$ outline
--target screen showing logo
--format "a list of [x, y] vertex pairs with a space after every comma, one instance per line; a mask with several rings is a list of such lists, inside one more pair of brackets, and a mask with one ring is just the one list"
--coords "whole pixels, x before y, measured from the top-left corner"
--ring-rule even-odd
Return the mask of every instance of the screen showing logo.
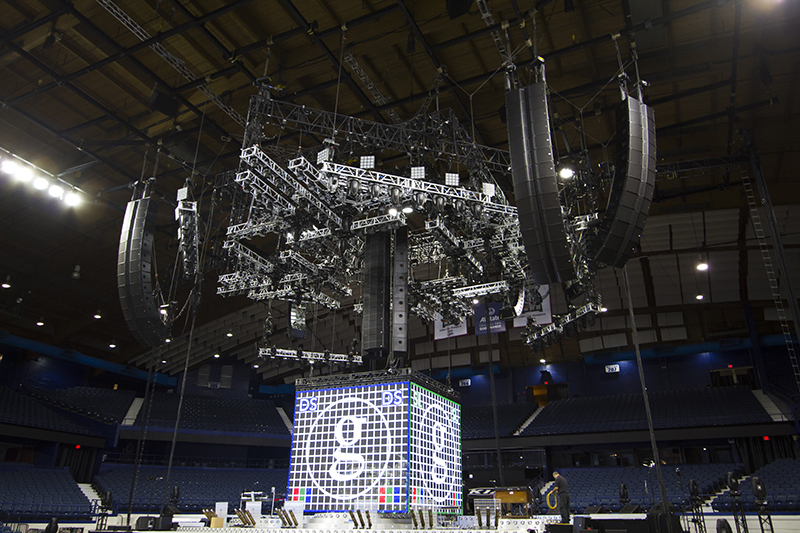
[[458, 404], [409, 381], [342, 388], [301, 391], [297, 393], [292, 448], [291, 467], [287, 497], [290, 502], [303, 502], [308, 511], [344, 511], [355, 508], [370, 509], [380, 512], [407, 512], [412, 509], [429, 508], [444, 512], [459, 512], [461, 504], [460, 408]]

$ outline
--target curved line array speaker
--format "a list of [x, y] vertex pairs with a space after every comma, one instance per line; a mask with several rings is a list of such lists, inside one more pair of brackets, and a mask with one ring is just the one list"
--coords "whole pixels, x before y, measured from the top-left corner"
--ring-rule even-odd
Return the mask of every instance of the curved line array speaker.
[[124, 216], [120, 239], [117, 270], [118, 289], [123, 315], [130, 330], [138, 342], [147, 348], [164, 342], [168, 335], [168, 328], [162, 320], [154, 296], [151, 269], [152, 262], [153, 230], [158, 207], [149, 197], [129, 201]]
[[384, 356], [389, 347], [390, 319], [389, 311], [390, 305], [390, 279], [387, 273], [391, 265], [390, 247], [391, 243], [390, 234], [385, 231], [371, 234], [367, 233], [364, 246], [364, 275], [362, 289], [363, 306], [362, 325], [362, 353], [377, 357]]
[[514, 188], [522, 237], [535, 282], [540, 285], [568, 281], [576, 276], [567, 238], [562, 210], [559, 198], [551, 136], [545, 83], [539, 82], [523, 88], [507, 92], [506, 99], [509, 140]]
[[656, 157], [656, 136], [653, 110], [635, 98], [629, 96], [618, 109], [617, 118], [617, 135], [620, 140], [617, 146], [617, 158], [607, 208], [596, 243], [595, 260], [599, 263], [622, 268], [639, 245], [642, 232], [651, 206], [655, 185]]

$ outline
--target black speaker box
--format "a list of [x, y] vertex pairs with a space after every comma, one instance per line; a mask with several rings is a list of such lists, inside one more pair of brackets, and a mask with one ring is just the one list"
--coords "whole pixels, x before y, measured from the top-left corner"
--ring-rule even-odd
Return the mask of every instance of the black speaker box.
[[135, 523], [135, 527], [137, 531], [144, 531], [149, 530], [153, 528], [155, 518], [147, 516], [142, 516], [137, 518]]
[[408, 303], [407, 297], [408, 263], [408, 227], [400, 227], [395, 232], [395, 243], [393, 263], [392, 310], [392, 350], [397, 357], [403, 357], [407, 352], [408, 339], [407, 316]]
[[366, 235], [364, 250], [363, 304], [362, 327], [362, 353], [378, 356], [384, 355], [389, 346], [390, 330], [390, 317], [389, 312], [390, 304], [390, 280], [389, 271], [391, 267], [390, 245], [391, 241], [389, 232], [378, 232]]
[[590, 506], [585, 509], [585, 513], [588, 514], [596, 514], [605, 512], [605, 509], [601, 506]]
[[177, 115], [179, 108], [179, 102], [170, 96], [170, 95], [154, 90], [149, 97], [149, 105], [151, 109], [162, 113], [168, 116], [173, 117]]
[[155, 519], [155, 520], [153, 529], [157, 531], [168, 531], [172, 529], [173, 525], [172, 516], [161, 516]]

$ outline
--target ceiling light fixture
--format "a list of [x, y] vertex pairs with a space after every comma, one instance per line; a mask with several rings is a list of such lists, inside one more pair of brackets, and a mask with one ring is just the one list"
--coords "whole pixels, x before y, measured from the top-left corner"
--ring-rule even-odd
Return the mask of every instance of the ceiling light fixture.
[[695, 297], [697, 301], [698, 300], [699, 301], [704, 299], [704, 295], [702, 293], [698, 293]]
[[5, 280], [0, 286], [1, 287], [4, 289], [10, 289], [11, 287], [10, 280], [11, 282], [11, 277], [12, 276], [8, 275]]
[[601, 306], [603, 307], [600, 307], [599, 311], [602, 313], [607, 312], [608, 310], [605, 306]]
[[161, 360], [162, 365], [163, 364], [165, 364], [168, 362], [165, 360]]
[[567, 166], [563, 166], [559, 171], [559, 177], [563, 179], [570, 179], [574, 177], [575, 173], [575, 172], [572, 168]]
[[480, 302], [478, 298], [474, 298], [472, 301], [472, 302], [474, 305], [478, 305]]
[[545, 364], [546, 362], [547, 361], [543, 358], [541, 358], [540, 361], [541, 364]]
[[63, 198], [64, 194], [64, 188], [58, 185], [51, 185], [48, 190], [49, 195], [52, 197], [60, 199]]
[[100, 319], [102, 318], [101, 310], [98, 309], [93, 316], [94, 318], [99, 320]]
[[42, 319], [40, 319], [36, 322], [36, 326], [41, 327], [45, 326], [44, 325], [44, 323]]
[[69, 191], [64, 197], [64, 202], [69, 206], [75, 207], [81, 203], [81, 198], [79, 194], [74, 191]]
[[698, 264], [697, 262], [696, 269], [699, 271], [707, 271], [709, 267], [708, 263], [700, 258]]
[[413, 212], [413, 207], [409, 205], [407, 205], [403, 207], [402, 212], [406, 214], [409, 214]]
[[388, 214], [393, 217], [397, 216], [398, 215], [398, 211], [396, 207], [390, 207], [388, 210]]
[[226, 333], [226, 335], [228, 338], [233, 337], [233, 333], [229, 331], [230, 332]]
[[0, 169], [1, 171], [10, 175], [16, 176], [19, 169], [19, 165], [14, 161], [10, 159], [7, 159], [2, 162]]
[[169, 337], [165, 339], [165, 343], [170, 343], [171, 341], [171, 337], [170, 339]]
[[215, 353], [213, 357], [216, 359], [220, 358], [220, 354], [219, 353]]
[[116, 344], [115, 341], [111, 341], [113, 342], [109, 343], [109, 348], [113, 349], [116, 348]]
[[34, 179], [32, 184], [35, 189], [40, 190], [44, 190], [48, 188], [49, 186], [49, 181], [45, 178], [40, 176]]
[[259, 365], [258, 364], [254, 364], [253, 367], [254, 369], [258, 369], [259, 367]]

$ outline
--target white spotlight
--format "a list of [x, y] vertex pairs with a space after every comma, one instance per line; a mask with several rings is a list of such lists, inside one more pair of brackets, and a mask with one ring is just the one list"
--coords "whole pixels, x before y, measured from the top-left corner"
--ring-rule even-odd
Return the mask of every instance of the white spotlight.
[[50, 195], [51, 196], [55, 198], [62, 198], [64, 194], [64, 190], [61, 186], [57, 185], [53, 185], [49, 187], [48, 191]]
[[8, 159], [3, 161], [2, 166], [0, 166], [0, 170], [10, 175], [16, 175], [20, 166], [13, 160]]
[[575, 173], [573, 169], [565, 166], [566, 167], [562, 167], [559, 171], [559, 176], [563, 179], [569, 179], [573, 177], [574, 177]]
[[213, 357], [218, 359], [220, 356], [220, 354], [219, 353], [215, 353]]
[[700, 293], [699, 293], [694, 297], [699, 301], [704, 299], [704, 295]]
[[11, 287], [10, 280], [11, 282], [11, 277], [12, 276], [8, 275], [5, 280], [0, 286], [3, 289], [10, 289]]
[[35, 178], [32, 183], [34, 188], [38, 190], [44, 190], [48, 188], [49, 186], [49, 181], [45, 178], [40, 176], [40, 177]]
[[599, 311], [602, 313], [607, 312], [608, 309], [604, 306], [603, 306], [601, 307], [600, 307]]
[[163, 364], [165, 364], [168, 362], [165, 360], [161, 360], [162, 365]]
[[40, 327], [44, 326], [44, 322], [41, 319], [36, 322], [36, 326]]
[[259, 365], [258, 364], [254, 364], [253, 367], [254, 369], [258, 369], [259, 367]]
[[709, 267], [708, 263], [704, 262], [706, 261], [701, 261], [696, 265], [696, 269], [699, 271], [707, 271]]
[[98, 309], [94, 315], [93, 314], [93, 318], [98, 320], [102, 318], [102, 314], [100, 310]]
[[474, 305], [478, 305], [480, 302], [478, 298], [474, 298], [472, 301], [472, 302]]
[[406, 214], [409, 214], [413, 212], [413, 207], [412, 207], [409, 205], [403, 207], [402, 212]]
[[546, 362], [546, 361], [543, 357], [541, 360], [540, 358], [540, 363], [543, 364], [547, 363]]
[[73, 191], [69, 191], [64, 198], [65, 203], [69, 206], [78, 206], [81, 202], [80, 195]]
[[116, 348], [116, 345], [114, 341], [113, 341], [109, 344], [109, 348], [113, 349]]
[[231, 337], [233, 337], [233, 333], [232, 332], [228, 332], [227, 334], [226, 332], [226, 336], [230, 338]]
[[397, 208], [395, 207], [390, 207], [388, 210], [388, 214], [393, 217], [397, 216], [398, 212]]

